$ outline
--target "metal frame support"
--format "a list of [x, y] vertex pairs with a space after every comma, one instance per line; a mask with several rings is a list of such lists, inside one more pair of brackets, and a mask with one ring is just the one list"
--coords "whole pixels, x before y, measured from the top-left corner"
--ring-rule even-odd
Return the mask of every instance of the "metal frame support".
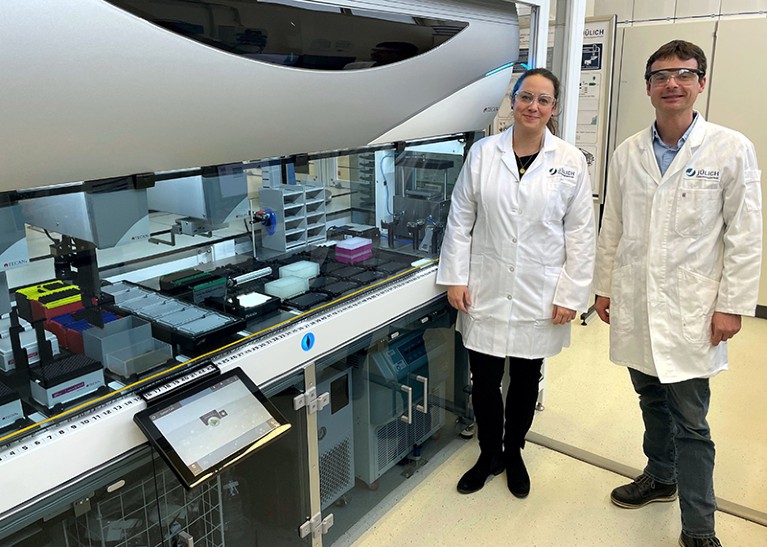
[[540, 0], [538, 1], [529, 1], [523, 2], [534, 8], [532, 12], [530, 25], [531, 31], [531, 40], [529, 52], [529, 63], [531, 67], [545, 67], [547, 59], [550, 12], [550, 0]]
[[334, 522], [334, 516], [332, 513], [323, 519], [321, 513], [317, 513], [299, 527], [299, 534], [301, 538], [305, 538], [311, 534], [314, 539], [317, 539], [328, 532], [329, 528], [333, 526]]
[[557, 26], [563, 25], [563, 40], [556, 43], [554, 48], [561, 48], [561, 66], [554, 68], [559, 74], [563, 84], [560, 108], [559, 136], [566, 141], [575, 144], [577, 119], [583, 43], [586, 13], [586, 0], [560, 0], [556, 16]]
[[313, 414], [321, 410], [330, 403], [330, 396], [328, 392], [317, 395], [317, 391], [315, 387], [311, 387], [304, 392], [306, 393], [294, 397], [294, 410], [298, 410], [305, 407], [307, 408], [307, 413]]
[[[312, 547], [322, 547], [322, 535], [333, 523], [332, 515], [325, 525], [321, 515], [321, 503], [319, 457], [318, 431], [317, 412], [320, 408], [318, 399], [325, 399], [321, 396], [317, 398], [317, 372], [315, 362], [309, 362], [304, 369], [304, 394], [294, 398], [294, 409], [307, 408], [306, 414], [307, 434], [306, 440], [307, 444], [307, 454], [309, 482], [309, 509], [306, 521], [299, 526], [299, 533], [303, 538], [311, 534]], [[325, 404], [330, 401], [328, 395]]]

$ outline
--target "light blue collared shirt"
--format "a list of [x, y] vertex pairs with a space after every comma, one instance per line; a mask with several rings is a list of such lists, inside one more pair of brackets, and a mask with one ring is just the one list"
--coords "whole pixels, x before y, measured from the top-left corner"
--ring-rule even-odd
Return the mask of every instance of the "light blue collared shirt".
[[662, 140], [657, 130], [656, 123], [652, 124], [653, 144], [653, 150], [660, 169], [662, 177], [687, 139], [697, 119], [697, 111], [694, 115], [692, 123], [678, 141], [675, 146], [667, 146]]

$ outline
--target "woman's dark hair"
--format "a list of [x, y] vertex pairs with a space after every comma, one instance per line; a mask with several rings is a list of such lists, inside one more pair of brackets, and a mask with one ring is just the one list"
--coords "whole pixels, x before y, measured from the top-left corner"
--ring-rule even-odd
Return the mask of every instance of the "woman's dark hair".
[[646, 65], [645, 76], [645, 80], [649, 80], [652, 65], [657, 61], [676, 57], [681, 60], [685, 61], [693, 58], [698, 63], [698, 69], [705, 75], [707, 68], [707, 62], [705, 54], [700, 47], [692, 43], [681, 40], [674, 40], [663, 45], [648, 58]]
[[[560, 92], [560, 81], [551, 71], [545, 68], [534, 68], [526, 71], [519, 77], [514, 86], [511, 93], [512, 106], [515, 99], [515, 95], [520, 88], [525, 78], [529, 76], [538, 75], [542, 76], [551, 81], [554, 89], [554, 94], [555, 104], [559, 104]], [[557, 122], [553, 114], [547, 123], [547, 126], [552, 134], [557, 134]]]

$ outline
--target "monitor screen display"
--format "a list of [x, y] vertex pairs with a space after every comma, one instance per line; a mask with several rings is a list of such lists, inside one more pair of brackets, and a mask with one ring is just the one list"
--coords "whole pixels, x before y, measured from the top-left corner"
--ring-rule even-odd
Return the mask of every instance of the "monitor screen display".
[[238, 368], [226, 373], [209, 378], [153, 404], [135, 415], [134, 420], [184, 484], [190, 488], [213, 476], [225, 467], [243, 458], [269, 442], [289, 429], [290, 425], [243, 372]]

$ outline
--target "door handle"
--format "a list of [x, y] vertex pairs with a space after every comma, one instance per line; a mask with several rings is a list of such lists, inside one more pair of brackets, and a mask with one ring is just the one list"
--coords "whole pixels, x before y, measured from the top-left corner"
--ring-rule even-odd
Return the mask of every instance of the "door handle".
[[416, 380], [423, 383], [424, 397], [423, 401], [423, 405], [417, 405], [416, 409], [422, 413], [427, 414], [428, 412], [428, 378], [420, 375], [416, 375]]
[[404, 391], [407, 395], [408, 404], [407, 402], [408, 409], [407, 414], [400, 417], [400, 419], [409, 425], [412, 424], [413, 405], [412, 404], [412, 389], [410, 386], [402, 385], [400, 387], [402, 391]]

